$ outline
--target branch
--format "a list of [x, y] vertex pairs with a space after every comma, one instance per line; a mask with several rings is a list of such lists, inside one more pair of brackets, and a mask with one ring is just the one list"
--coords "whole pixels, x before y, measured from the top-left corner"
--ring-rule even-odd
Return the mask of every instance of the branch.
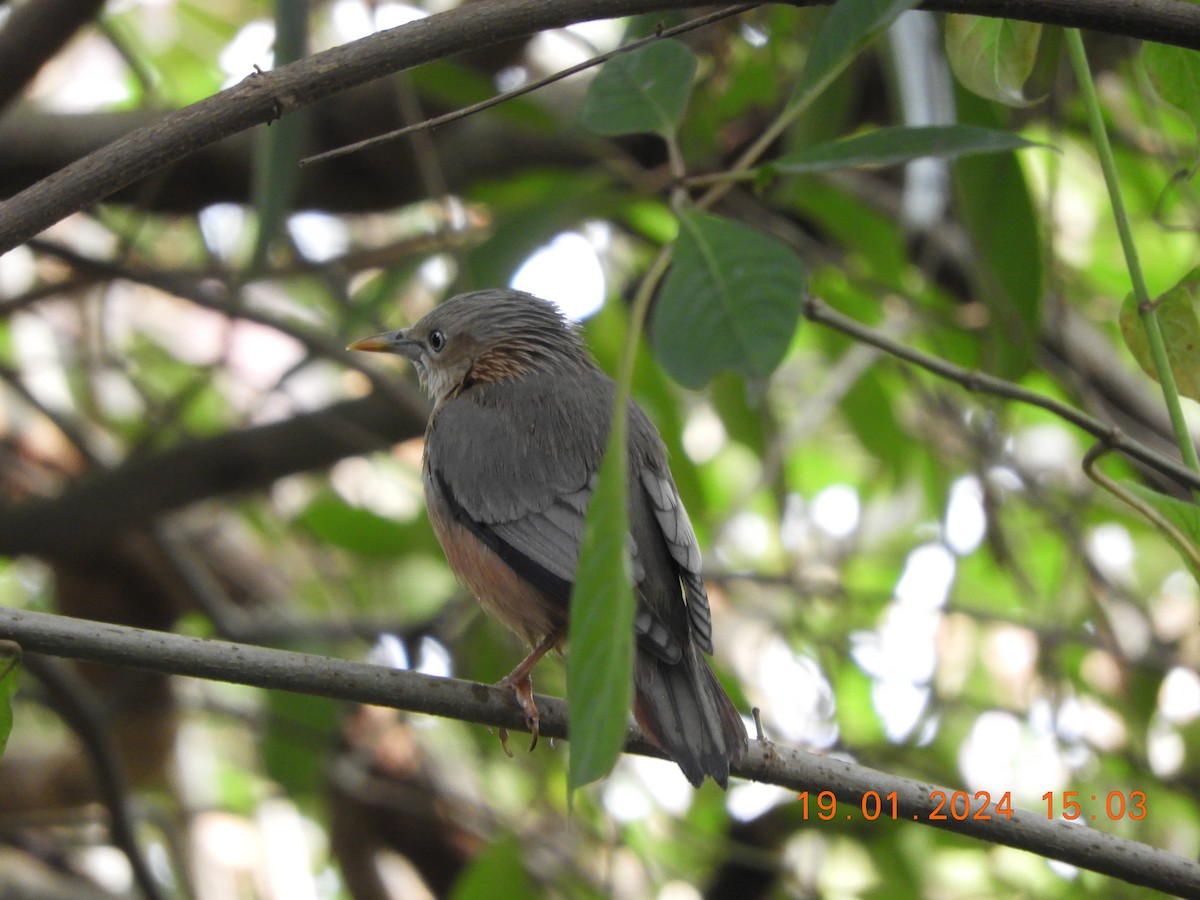
[[1200, 489], [1200, 475], [1173, 459], [1127, 436], [1114, 426], [1094, 418], [1074, 407], [1000, 378], [958, 366], [945, 360], [929, 356], [893, 340], [880, 332], [839, 313], [815, 298], [807, 297], [803, 313], [810, 320], [825, 325], [955, 383], [972, 392], [988, 394], [1024, 403], [1044, 409], [1086, 432], [1109, 447], [1150, 468], [1194, 489]]
[[[362, 663], [131, 628], [33, 612], [0, 609], [0, 638], [18, 642], [28, 651], [326, 697], [435, 715], [467, 722], [524, 731], [524, 714], [508, 689]], [[1200, 863], [1139, 843], [1062, 820], [1050, 820], [1037, 813], [1018, 809], [1009, 821], [997, 813], [992, 819], [930, 819], [939, 805], [933, 796], [940, 790], [948, 799], [954, 791], [769, 742], [753, 741], [744, 761], [733, 770], [737, 776], [812, 794], [833, 791], [844, 813], [862, 819], [863, 797], [870, 791], [882, 798], [896, 792], [896, 820], [912, 821], [997, 844], [1010, 846], [1174, 895], [1200, 895]], [[538, 695], [542, 735], [562, 739], [567, 737], [565, 701]], [[636, 726], [629, 727], [626, 752], [662, 758]], [[890, 807], [884, 803], [882, 818], [890, 819]]]
[[[92, 476], [53, 499], [0, 507], [0, 555], [30, 554], [68, 557], [86, 553], [107, 544], [119, 531], [149, 523], [160, 515], [213, 496], [265, 488], [282, 476], [328, 466], [340, 459], [380, 449], [423, 433], [425, 422], [424, 405], [401, 382], [391, 389], [280, 422], [233, 432], [175, 447], [150, 457], [133, 458], [114, 469]], [[412, 403], [403, 406], [396, 397], [411, 393]]]
[[37, 0], [15, 5], [0, 31], [0, 110], [7, 106], [36, 75], [44, 63], [54, 56], [82, 26], [93, 20], [103, 5], [104, 0]]
[[579, 73], [602, 65], [614, 57], [632, 52], [657, 40], [676, 36], [755, 9], [760, 4], [753, 3], [737, 6], [729, 6], [669, 28], [660, 30], [656, 34], [621, 45], [612, 50], [591, 57], [580, 63], [573, 65], [468, 106], [359, 141], [305, 157], [299, 163], [301, 167], [338, 158], [417, 132], [434, 131], [454, 122], [472, 116], [526, 94], [534, 92]]
[[35, 654], [25, 654], [22, 666], [41, 683], [48, 696], [51, 706], [80, 740], [92, 765], [101, 800], [108, 812], [112, 842], [126, 854], [136, 882], [146, 900], [164, 900], [164, 894], [137, 839], [136, 816], [131, 806], [125, 771], [117, 748], [108, 729], [99, 701], [84, 680], [61, 660]]
[[[265, 73], [251, 75], [237, 85], [141, 128], [86, 156], [0, 204], [0, 253], [6, 252], [66, 216], [90, 206], [133, 182], [220, 140], [366, 82], [466, 50], [489, 46], [581, 21], [690, 7], [694, 0], [534, 0], [481, 0], [325, 51]], [[1093, 29], [1200, 49], [1200, 5], [1178, 0], [1029, 0], [926, 0], [925, 9], [1013, 18]], [[793, 0], [793, 6], [821, 5], [832, 0]]]
[[1200, 12], [1190, 0], [927, 0], [921, 7], [933, 11], [979, 15], [1079, 28], [1200, 50]]
[[[89, 154], [162, 118], [163, 108], [142, 108], [66, 115], [19, 107], [0, 119], [0, 197], [12, 196]], [[530, 131], [503, 117], [478, 117], [438, 128], [429, 135], [452, 193], [461, 195], [479, 181], [495, 179], [539, 165], [577, 167], [596, 162], [596, 149], [580, 131], [548, 134]], [[296, 207], [339, 213], [389, 210], [428, 199], [424, 186], [410, 175], [416, 164], [411, 141], [396, 141], [317, 166], [304, 166], [298, 173]], [[244, 131], [191, 153], [185, 160], [154, 175], [152, 191], [141, 181], [111, 193], [106, 200], [133, 205], [144, 211], [192, 214], [217, 202], [250, 203], [257, 131]], [[397, 105], [395, 84], [379, 79], [306, 108], [313, 120], [307, 153], [345, 146], [405, 124]]]

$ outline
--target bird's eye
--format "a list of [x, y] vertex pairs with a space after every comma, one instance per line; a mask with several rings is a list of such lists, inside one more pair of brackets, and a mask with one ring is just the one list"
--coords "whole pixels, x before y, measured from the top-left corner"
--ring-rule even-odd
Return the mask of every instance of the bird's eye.
[[435, 352], [440, 352], [444, 347], [446, 343], [446, 339], [444, 333], [439, 330], [433, 330], [428, 337], [428, 346]]

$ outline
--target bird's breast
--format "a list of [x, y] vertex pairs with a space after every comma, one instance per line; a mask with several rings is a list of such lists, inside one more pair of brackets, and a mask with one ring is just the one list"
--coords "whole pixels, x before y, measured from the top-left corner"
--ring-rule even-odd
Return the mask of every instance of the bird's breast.
[[541, 590], [523, 578], [470, 530], [456, 519], [433, 481], [427, 467], [424, 475], [425, 491], [430, 521], [451, 569], [490, 614], [532, 646], [551, 634], [566, 634], [567, 622], [564, 607], [554, 602]]

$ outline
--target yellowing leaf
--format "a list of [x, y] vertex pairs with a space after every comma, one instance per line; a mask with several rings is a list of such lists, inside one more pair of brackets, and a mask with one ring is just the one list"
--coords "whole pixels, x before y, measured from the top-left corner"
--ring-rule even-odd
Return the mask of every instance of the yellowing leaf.
[[[1193, 270], [1176, 285], [1158, 298], [1155, 303], [1169, 362], [1180, 394], [1200, 402], [1200, 320], [1196, 312], [1196, 303], [1200, 296], [1200, 267]], [[1155, 381], [1159, 380], [1135, 300], [1131, 293], [1126, 299], [1120, 312], [1120, 327], [1127, 345], [1143, 370]]]
[[1141, 58], [1149, 79], [1160, 96], [1167, 102], [1177, 107], [1186, 113], [1200, 134], [1200, 53], [1188, 49], [1151, 42], [1145, 42], [1141, 52]]
[[947, 15], [945, 29], [947, 56], [954, 74], [965, 87], [983, 97], [1011, 106], [1027, 106], [1032, 102], [1024, 96], [1024, 88], [1036, 61], [1042, 25], [1020, 21], [965, 15]]

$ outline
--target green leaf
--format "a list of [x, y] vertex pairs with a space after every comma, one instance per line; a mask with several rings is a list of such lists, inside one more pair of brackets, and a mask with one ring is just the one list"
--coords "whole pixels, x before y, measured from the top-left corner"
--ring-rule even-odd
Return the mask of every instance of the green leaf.
[[430, 542], [420, 540], [419, 535], [429, 531], [423, 526], [411, 526], [385, 517], [366, 509], [352, 506], [334, 496], [326, 495], [314, 499], [297, 519], [297, 523], [307, 528], [323, 543], [344, 548], [365, 557], [380, 558], [393, 558], [412, 551], [419, 545], [421, 549], [433, 549]]
[[282, 691], [265, 692], [266, 708], [265, 729], [260, 738], [259, 746], [266, 771], [292, 798], [320, 798], [328, 777], [328, 748], [336, 743], [340, 721], [340, 703], [331, 699]]
[[900, 127], [882, 128], [848, 138], [816, 145], [783, 156], [760, 170], [766, 173], [797, 174], [860, 166], [888, 166], [926, 157], [957, 157], [978, 154], [1005, 152], [1028, 147], [1044, 146], [1008, 131], [967, 125]]
[[680, 215], [680, 230], [671, 267], [652, 311], [651, 335], [656, 355], [670, 374], [686, 387], [701, 388], [719, 371], [732, 370], [750, 379], [766, 379], [782, 361], [795, 332], [803, 301], [805, 286], [804, 264], [798, 255], [781, 241], [739, 223], [706, 214], [685, 213]]
[[0, 757], [3, 754], [13, 726], [12, 700], [16, 693], [19, 682], [21, 655], [20, 646], [10, 642], [3, 642], [0, 646]]
[[813, 177], [799, 177], [782, 181], [771, 195], [796, 214], [805, 216], [819, 227], [831, 243], [845, 248], [846, 258], [835, 264], [816, 268], [809, 272], [810, 292], [830, 303], [843, 312], [856, 317], [869, 324], [878, 324], [880, 310], [877, 288], [858, 285], [850, 273], [869, 270], [871, 279], [880, 281], [901, 290], [910, 276], [910, 253], [907, 237], [897, 222], [860, 198], [824, 180]]
[[632, 663], [635, 599], [628, 555], [628, 533], [625, 416], [616, 416], [587, 514], [583, 541], [571, 601], [567, 686], [571, 750], [569, 759], [568, 786], [571, 791], [607, 775], [623, 749], [632, 692]]
[[602, 68], [589, 87], [582, 114], [585, 127], [599, 134], [614, 135], [651, 132], [666, 135], [673, 133], [682, 119], [691, 91], [697, 64], [695, 56], [684, 44], [673, 40], [659, 40], [637, 50], [611, 58]]
[[[767, 453], [767, 437], [765, 433], [765, 416], [760, 404], [755, 405], [750, 397], [744, 381], [730, 374], [715, 376], [709, 390], [709, 400], [720, 418], [729, 438], [747, 447], [760, 457]], [[672, 457], [673, 469], [679, 466]]]
[[[1200, 268], [1196, 268], [1156, 300], [1155, 304], [1164, 342], [1178, 392], [1200, 402], [1200, 319], [1197, 315], [1196, 304], [1200, 297]], [[1143, 370], [1157, 382], [1158, 374], [1134, 297], [1131, 292], [1125, 299], [1119, 315], [1120, 327], [1127, 346]]]
[[811, 51], [802, 73], [793, 104], [806, 96], [820, 92], [841, 72], [856, 54], [878, 34], [892, 24], [901, 13], [918, 5], [921, 0], [839, 0], [824, 19], [819, 32], [813, 41]]
[[524, 861], [526, 855], [522, 841], [512, 834], [505, 834], [485, 848], [471, 861], [469, 866], [455, 882], [450, 897], [454, 900], [490, 900], [494, 898], [536, 897], [538, 892], [525, 867]]
[[1141, 58], [1149, 79], [1162, 99], [1182, 110], [1191, 120], [1200, 136], [1200, 52], [1148, 41], [1142, 44]]
[[910, 439], [896, 417], [896, 410], [903, 402], [902, 391], [891, 390], [879, 371], [871, 370], [866, 372], [851, 385], [840, 405], [844, 416], [865, 449], [886, 466], [888, 473], [898, 478], [912, 461], [913, 451]]
[[[975, 272], [977, 296], [986, 304], [991, 321], [984, 335], [983, 367], [1004, 378], [1019, 379], [1029, 370], [1040, 327], [1043, 290], [1043, 244], [1039, 230], [1039, 220], [1020, 164], [1013, 154], [995, 154], [963, 157], [954, 164], [956, 198], [980, 260]], [[961, 90], [955, 95], [962, 121], [992, 127], [998, 124], [997, 107]]]
[[953, 14], [946, 16], [945, 27], [947, 56], [954, 74], [965, 87], [982, 97], [1010, 106], [1028, 106], [1033, 102], [1025, 97], [1023, 89], [1033, 70], [1036, 61], [1042, 28], [1041, 24], [1005, 19]]
[[[1120, 486], [1143, 501], [1156, 511], [1190, 541], [1193, 549], [1200, 546], [1200, 507], [1195, 504], [1164, 495], [1133, 481], [1121, 480]], [[1192, 562], [1194, 553], [1185, 552], [1183, 548], [1175, 547], [1195, 578], [1200, 582], [1200, 572]], [[1174, 540], [1168, 532], [1167, 537], [1174, 544]]]

